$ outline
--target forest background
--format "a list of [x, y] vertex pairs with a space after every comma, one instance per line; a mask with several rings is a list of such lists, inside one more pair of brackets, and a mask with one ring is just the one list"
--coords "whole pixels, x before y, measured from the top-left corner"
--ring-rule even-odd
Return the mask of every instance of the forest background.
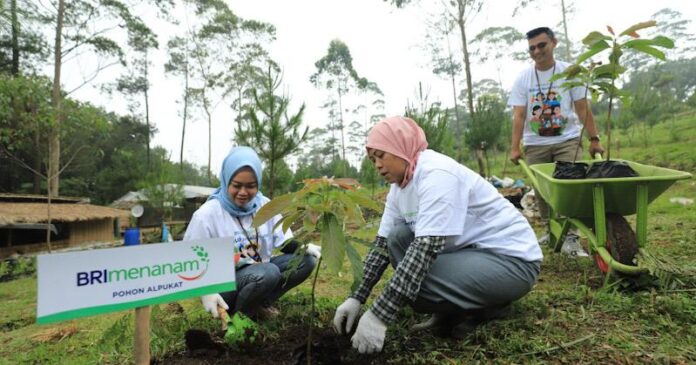
[[[618, 1], [607, 4], [561, 0], [551, 2], [459, 0], [446, 3], [435, 1], [279, 1], [163, 0], [138, 1], [120, 0], [0, 0], [0, 192], [82, 196], [106, 205], [126, 192], [167, 183], [217, 186], [218, 165], [231, 146], [245, 144], [258, 149], [266, 165], [263, 191], [270, 196], [300, 188], [303, 178], [323, 176], [355, 177], [368, 186], [380, 183], [377, 175], [364, 156], [362, 146], [368, 129], [385, 115], [408, 114], [425, 129], [431, 148], [450, 155], [486, 176], [503, 160], [491, 161], [489, 156], [504, 153], [509, 145], [510, 116], [506, 101], [513, 79], [529, 63], [524, 32], [543, 24], [555, 28], [559, 42], [557, 59], [573, 61], [580, 52], [582, 37], [591, 30], [604, 30], [606, 24], [621, 29], [640, 21], [655, 19], [659, 25], [642, 36], [660, 34], [674, 39], [676, 46], [660, 64], [638, 55], [628, 58], [629, 69], [620, 85], [634, 96], [631, 105], [615, 104], [616, 126], [627, 135], [624, 145], [649, 145], [653, 126], [696, 108], [696, 42], [693, 9], [678, 1], [655, 3]], [[594, 115], [605, 115], [609, 103], [601, 99], [593, 102]]]

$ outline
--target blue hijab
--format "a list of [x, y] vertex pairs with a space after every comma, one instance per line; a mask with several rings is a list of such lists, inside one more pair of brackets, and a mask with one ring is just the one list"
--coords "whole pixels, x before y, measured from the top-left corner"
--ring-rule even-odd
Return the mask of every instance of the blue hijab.
[[224, 160], [220, 174], [220, 187], [216, 189], [214, 193], [209, 196], [207, 200], [217, 199], [225, 211], [226, 211], [234, 217], [242, 217], [254, 214], [259, 208], [261, 204], [262, 193], [258, 191], [253, 199], [248, 202], [245, 206], [240, 207], [230, 200], [228, 193], [228, 186], [231, 179], [237, 172], [240, 169], [247, 166], [253, 170], [256, 176], [258, 186], [260, 189], [261, 183], [262, 171], [261, 162], [257, 154], [252, 148], [244, 146], [240, 146], [232, 148]]

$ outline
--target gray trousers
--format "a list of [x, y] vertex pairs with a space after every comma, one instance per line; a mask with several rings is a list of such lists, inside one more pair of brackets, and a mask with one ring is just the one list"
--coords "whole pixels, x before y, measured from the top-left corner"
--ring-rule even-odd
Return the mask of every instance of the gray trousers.
[[[426, 313], [451, 313], [462, 309], [468, 310], [492, 308], [506, 305], [522, 297], [530, 291], [535, 283], [540, 271], [540, 262], [527, 262], [521, 259], [495, 253], [488, 249], [469, 247], [458, 251], [438, 255], [421, 285], [418, 297], [412, 305], [416, 311]], [[391, 263], [394, 268], [401, 262], [408, 248], [415, 238], [413, 232], [404, 224], [394, 228], [387, 239], [387, 244]]]
[[[558, 144], [545, 146], [524, 146], [525, 160], [529, 165], [557, 162], [555, 161], [572, 162], [582, 159], [583, 153], [581, 138], [579, 137]], [[545, 220], [549, 218], [549, 208], [548, 204], [537, 191], [536, 193], [537, 204], [539, 209], [540, 217]]]

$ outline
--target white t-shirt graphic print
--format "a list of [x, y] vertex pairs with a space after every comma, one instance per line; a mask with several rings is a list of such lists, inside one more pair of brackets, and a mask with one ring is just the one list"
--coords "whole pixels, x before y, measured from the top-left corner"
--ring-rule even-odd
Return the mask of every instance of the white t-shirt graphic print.
[[523, 106], [527, 108], [523, 133], [523, 142], [525, 146], [538, 145], [549, 145], [561, 143], [579, 136], [581, 128], [578, 122], [578, 117], [573, 108], [573, 101], [585, 99], [585, 87], [575, 87], [569, 90], [561, 86], [567, 80], [561, 79], [550, 81], [551, 77], [564, 71], [570, 64], [556, 60], [554, 67], [543, 71], [536, 70], [534, 64], [522, 72], [515, 82], [507, 104], [512, 107]]

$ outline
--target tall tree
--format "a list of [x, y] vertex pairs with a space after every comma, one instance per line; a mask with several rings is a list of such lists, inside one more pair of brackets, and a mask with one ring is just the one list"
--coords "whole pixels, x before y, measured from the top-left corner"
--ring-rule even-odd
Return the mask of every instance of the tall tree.
[[249, 52], [257, 52], [262, 45], [275, 39], [275, 28], [269, 24], [252, 20], [246, 20], [239, 17], [231, 10], [225, 1], [219, 0], [194, 0], [189, 2], [194, 5], [197, 16], [202, 19], [203, 25], [198, 29], [189, 29], [188, 35], [193, 48], [192, 57], [194, 65], [192, 74], [197, 85], [191, 88], [192, 96], [196, 98], [200, 104], [208, 123], [208, 177], [212, 180], [210, 169], [211, 163], [212, 139], [212, 126], [213, 114], [218, 105], [224, 101], [234, 89], [230, 83], [236, 82], [231, 75], [231, 65], [237, 64], [242, 60], [246, 60]]
[[276, 64], [269, 63], [262, 88], [253, 91], [254, 105], [249, 107], [248, 114], [248, 124], [239, 125], [235, 131], [235, 138], [238, 144], [247, 145], [255, 149], [261, 158], [269, 164], [269, 194], [272, 199], [274, 195], [274, 190], [276, 183], [276, 169], [279, 163], [287, 156], [296, 151], [302, 142], [306, 139], [308, 130], [306, 126], [303, 131], [301, 125], [305, 107], [304, 103], [294, 115], [288, 114], [288, 108], [290, 101], [288, 97], [275, 94], [282, 83], [282, 77]]
[[0, 1], [0, 72], [6, 72], [16, 76], [22, 71], [34, 71], [45, 63], [48, 56], [49, 48], [40, 30], [42, 16], [37, 7], [35, 2], [28, 0], [10, 0], [6, 2]]
[[[462, 72], [462, 63], [455, 58], [452, 49], [450, 39], [450, 35], [454, 30], [456, 24], [450, 16], [446, 13], [441, 14], [432, 22], [428, 24], [429, 30], [427, 34], [426, 51], [431, 55], [431, 63], [433, 67], [433, 73], [443, 78], [448, 78], [451, 82], [453, 97], [455, 120], [455, 129], [454, 127], [455, 135], [458, 140], [462, 135], [464, 118], [460, 115], [460, 108], [458, 104], [458, 94], [456, 76]], [[444, 51], [442, 46], [443, 42], [445, 46]]]
[[465, 139], [470, 148], [476, 152], [479, 163], [479, 174], [483, 176], [489, 175], [491, 171], [487, 171], [487, 151], [495, 146], [501, 138], [501, 132], [503, 124], [509, 119], [505, 112], [505, 105], [498, 95], [482, 94], [477, 100], [476, 108], [474, 112], [477, 123], [472, 124], [465, 134]]
[[179, 162], [180, 168], [183, 169], [184, 165], [184, 151], [187, 122], [191, 113], [190, 108], [193, 102], [192, 91], [190, 85], [190, 78], [192, 71], [190, 56], [192, 52], [188, 38], [179, 36], [175, 36], [167, 42], [169, 58], [165, 65], [165, 72], [184, 78], [184, 85], [181, 98], [182, 108], [180, 114], [182, 118], [182, 127]]
[[[573, 46], [569, 36], [568, 27], [568, 18], [576, 11], [571, 0], [560, 0], [560, 1], [561, 19], [559, 26], [563, 29], [563, 33], [558, 32], [557, 37], [560, 41], [560, 42], [556, 50], [565, 57], [565, 61], [570, 62], [572, 61], [573, 53]], [[512, 15], [514, 17], [521, 10], [535, 3], [540, 3], [540, 0], [521, 0], [514, 9]], [[547, 7], [548, 3], [543, 2], [541, 6]]]
[[[125, 95], [129, 100], [129, 107], [131, 114], [138, 115], [141, 107], [144, 109], [144, 117], [148, 130], [151, 130], [149, 103], [149, 94], [150, 86], [149, 71], [151, 64], [148, 56], [151, 50], [157, 49], [159, 45], [155, 34], [147, 28], [145, 28], [138, 32], [134, 32], [130, 34], [129, 45], [135, 54], [130, 63], [127, 73], [119, 78], [116, 83], [116, 89]], [[147, 165], [149, 168], [151, 159], [150, 146], [150, 133], [146, 133], [146, 157]], [[143, 105], [137, 100], [142, 97]]]
[[[467, 24], [473, 16], [481, 10], [483, 4], [483, 0], [458, 0], [454, 1], [440, 3], [443, 7], [442, 11], [455, 23], [459, 31], [461, 42], [464, 69], [466, 77], [467, 108], [469, 112], [470, 118], [472, 123], [476, 123], [474, 108], [474, 100], [473, 85], [471, 67], [471, 56], [469, 50], [469, 42], [467, 39]], [[383, 0], [389, 1], [398, 7], [404, 6], [413, 0]], [[484, 161], [479, 161], [480, 166]]]
[[502, 83], [501, 70], [504, 64], [503, 58], [508, 56], [517, 61], [523, 61], [528, 59], [527, 52], [520, 51], [522, 42], [526, 37], [514, 28], [509, 26], [502, 27], [490, 27], [483, 30], [475, 36], [471, 43], [476, 47], [473, 55], [482, 63], [492, 62], [495, 66], [497, 73], [500, 90], [504, 89]]
[[61, 106], [61, 75], [63, 63], [68, 60], [80, 58], [88, 51], [99, 59], [96, 65], [73, 90], [68, 90], [68, 94], [90, 82], [104, 69], [113, 65], [124, 62], [124, 54], [121, 44], [106, 35], [113, 30], [120, 27], [126, 29], [129, 38], [135, 37], [138, 33], [145, 31], [152, 33], [142, 20], [131, 13], [131, 9], [140, 2], [129, 3], [116, 0], [103, 1], [95, 0], [75, 0], [67, 2], [63, 0], [58, 0], [55, 5], [56, 13], [46, 15], [55, 25], [53, 54], [54, 60], [52, 103], [55, 115], [53, 124], [49, 137], [49, 161], [48, 166], [49, 186], [49, 195], [58, 196], [59, 188], [60, 154], [61, 147], [60, 140], [60, 132], [62, 121], [65, 116]]
[[342, 159], [346, 161], [346, 148], [344, 128], [345, 124], [343, 112], [345, 95], [354, 90], [365, 92], [372, 92], [381, 95], [381, 91], [375, 83], [371, 82], [365, 78], [359, 76], [352, 64], [353, 60], [348, 46], [342, 41], [336, 39], [331, 41], [326, 55], [315, 63], [316, 71], [309, 79], [316, 87], [336, 91], [336, 96], [337, 104], [335, 108], [338, 119], [338, 129], [341, 133]]

